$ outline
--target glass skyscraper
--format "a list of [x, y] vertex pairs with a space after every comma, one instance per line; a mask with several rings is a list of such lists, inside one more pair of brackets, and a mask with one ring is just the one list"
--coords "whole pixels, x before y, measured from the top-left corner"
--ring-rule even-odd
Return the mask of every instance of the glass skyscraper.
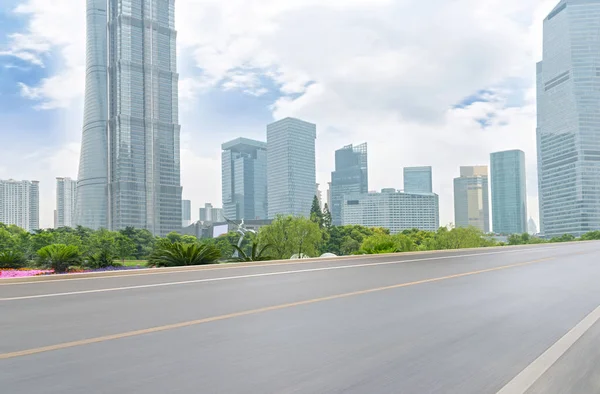
[[468, 166], [466, 167], [460, 167], [460, 177], [454, 179], [454, 191], [455, 227], [473, 227], [477, 228], [485, 233], [489, 233], [489, 190], [487, 166]]
[[408, 167], [404, 168], [404, 193], [432, 193], [432, 167], [428, 166], [426, 167]]
[[272, 219], [279, 215], [309, 216], [313, 199], [315, 195], [316, 179], [315, 149], [316, 131], [316, 125], [295, 118], [286, 118], [267, 125], [267, 162], [268, 218]]
[[69, 178], [58, 177], [60, 178], [56, 178], [56, 215], [55, 228], [69, 227], [73, 227], [73, 220], [74, 216], [77, 191], [77, 181]]
[[232, 141], [222, 144], [222, 182], [223, 216], [230, 220], [244, 220], [267, 219], [267, 143], [244, 138], [239, 138]]
[[493, 232], [500, 234], [521, 234], [527, 232], [527, 205], [526, 182], [525, 155], [523, 151], [517, 150], [512, 150], [508, 151], [491, 153], [491, 170], [492, 222], [493, 228]]
[[147, 229], [159, 236], [181, 228], [180, 144], [178, 117], [178, 75], [176, 71], [176, 32], [174, 28], [174, 0], [87, 0], [87, 65], [83, 136], [78, 187], [77, 224], [93, 228], [106, 227], [116, 230], [130, 226]]
[[335, 152], [335, 170], [331, 174], [331, 206], [329, 207], [332, 217], [332, 224], [337, 226], [342, 225], [342, 208], [344, 201], [344, 196], [351, 194], [360, 194], [368, 192], [368, 167], [367, 142], [356, 146], [348, 145], [343, 147]]
[[544, 20], [543, 51], [543, 61], [537, 64], [537, 123], [538, 169], [541, 234], [548, 236], [558, 236], [568, 233], [577, 236], [589, 231], [600, 229], [600, 7], [600, 0], [562, 0]]

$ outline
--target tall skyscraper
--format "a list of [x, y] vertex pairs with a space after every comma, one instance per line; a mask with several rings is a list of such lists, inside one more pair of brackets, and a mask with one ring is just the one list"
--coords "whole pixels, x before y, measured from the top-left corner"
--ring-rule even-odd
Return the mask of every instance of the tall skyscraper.
[[432, 167], [429, 166], [425, 167], [404, 167], [404, 193], [432, 193]]
[[222, 185], [223, 213], [225, 217], [231, 220], [238, 220], [245, 219], [250, 220], [267, 218], [267, 143], [244, 138], [239, 138], [232, 141], [222, 144]]
[[178, 117], [178, 75], [176, 71], [176, 32], [174, 28], [174, 0], [87, 0], [87, 60], [83, 134], [78, 186], [77, 223], [90, 228], [107, 227], [116, 230], [129, 226], [147, 229], [158, 236], [181, 228], [180, 144]]
[[56, 179], [56, 213], [55, 228], [68, 227], [74, 227], [76, 203], [77, 181], [70, 178], [64, 178], [60, 177]]
[[189, 200], [182, 200], [182, 227], [186, 227], [190, 226], [191, 222], [191, 201]]
[[527, 203], [526, 182], [525, 155], [523, 151], [517, 150], [509, 150], [511, 151], [496, 152], [491, 154], [491, 170], [492, 222], [494, 232], [500, 234], [521, 234], [527, 232]]
[[315, 194], [316, 176], [315, 153], [316, 125], [294, 118], [286, 118], [267, 125], [267, 152], [268, 218], [272, 219], [279, 215], [309, 216], [311, 207]]
[[537, 121], [538, 171], [541, 233], [547, 236], [558, 236], [568, 233], [577, 236], [592, 230], [600, 230], [600, 111], [600, 68], [595, 66], [600, 63], [600, 37], [598, 33], [600, 17], [600, 0], [561, 0], [544, 21], [543, 46], [543, 60], [537, 64]]
[[342, 208], [342, 225], [349, 225], [353, 224], [369, 227], [381, 227], [389, 229], [393, 234], [410, 229], [417, 229], [431, 231], [437, 231], [439, 227], [439, 198], [437, 194], [431, 193], [412, 193], [398, 192], [394, 189], [384, 189], [379, 193], [347, 194], [343, 197], [344, 201]]
[[335, 152], [335, 170], [331, 174], [331, 206], [329, 207], [332, 218], [332, 224], [337, 226], [342, 225], [342, 207], [344, 203], [344, 196], [351, 194], [360, 194], [368, 192], [368, 164], [367, 143], [363, 143], [356, 146], [350, 145], [345, 146]]
[[485, 233], [489, 233], [489, 198], [488, 173], [487, 166], [474, 166], [472, 167], [460, 167], [460, 177], [454, 179], [454, 195], [455, 223], [456, 227], [467, 227], [472, 226], [479, 229]]
[[15, 225], [28, 231], [39, 230], [39, 181], [20, 181], [12, 180], [0, 180], [0, 223], [8, 225]]

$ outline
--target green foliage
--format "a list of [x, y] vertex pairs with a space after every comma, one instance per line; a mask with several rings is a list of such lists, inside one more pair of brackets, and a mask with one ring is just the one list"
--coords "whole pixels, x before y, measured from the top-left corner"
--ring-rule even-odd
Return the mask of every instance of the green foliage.
[[137, 249], [135, 243], [129, 238], [119, 233], [115, 238], [114, 251], [115, 256], [121, 259], [121, 262], [123, 262], [134, 254]]
[[239, 257], [235, 258], [232, 258], [232, 261], [241, 262], [254, 262], [272, 260], [273, 258], [265, 254], [266, 250], [273, 246], [268, 244], [260, 248], [258, 242], [254, 241], [252, 245], [250, 253], [248, 254], [241, 248], [234, 244], [232, 245], [235, 250], [237, 250]]
[[322, 232], [317, 223], [303, 217], [283, 216], [278, 216], [271, 225], [260, 228], [258, 242], [263, 245], [273, 245], [270, 249], [272, 254], [275, 259], [288, 259], [295, 254], [302, 255], [302, 254], [313, 257], [319, 255], [319, 247], [322, 240]]
[[394, 237], [388, 234], [377, 233], [373, 235], [366, 238], [363, 242], [361, 246], [361, 251], [367, 254], [395, 253], [400, 251]]
[[173, 243], [169, 242], [158, 242], [154, 251], [151, 255], [149, 261], [149, 265], [157, 267], [164, 267], [187, 266], [212, 264], [221, 258], [221, 251], [214, 246], [209, 244], [187, 243], [177, 242]]
[[327, 229], [329, 230], [332, 226], [332, 217], [327, 203], [324, 204], [323, 213], [323, 226]]
[[87, 266], [94, 269], [105, 268], [114, 266], [114, 258], [110, 251], [106, 250], [102, 250], [92, 255], [87, 257]]
[[38, 260], [38, 264], [45, 269], [53, 269], [57, 273], [63, 273], [67, 272], [70, 266], [79, 263], [81, 258], [80, 252], [77, 246], [60, 244], [52, 244], [44, 247], [37, 251]]
[[310, 220], [318, 224], [321, 229], [324, 225], [324, 216], [322, 211], [321, 210], [319, 202], [318, 197], [315, 195], [313, 199], [311, 209], [310, 216]]
[[571, 242], [576, 240], [575, 236], [574, 236], [570, 234], [565, 234], [560, 237], [554, 237], [550, 239], [551, 244], [552, 243]]
[[0, 252], [0, 268], [11, 269], [17, 269], [22, 268], [26, 265], [27, 261], [25, 257], [21, 252], [14, 250], [4, 250]]
[[600, 231], [592, 231], [582, 235], [581, 240], [600, 240]]
[[322, 253], [332, 253], [338, 255], [350, 255], [358, 252], [365, 238], [374, 235], [377, 230], [358, 225], [348, 225], [346, 226], [333, 226], [329, 228], [327, 232], [329, 236], [323, 246]]

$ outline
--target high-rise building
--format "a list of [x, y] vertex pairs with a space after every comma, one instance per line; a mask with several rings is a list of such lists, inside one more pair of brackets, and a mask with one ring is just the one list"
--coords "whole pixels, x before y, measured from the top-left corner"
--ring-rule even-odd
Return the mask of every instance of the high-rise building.
[[526, 181], [525, 158], [524, 152], [520, 150], [509, 150], [511, 151], [496, 152], [491, 154], [490, 164], [492, 209], [492, 218], [493, 232], [499, 234], [521, 234], [527, 232], [527, 204]]
[[479, 229], [485, 233], [489, 233], [489, 196], [488, 175], [487, 166], [474, 166], [472, 167], [460, 167], [460, 177], [454, 179], [454, 195], [455, 223], [456, 227], [468, 227], [472, 226]]
[[178, 117], [178, 75], [176, 71], [176, 32], [174, 28], [174, 0], [87, 0], [86, 92], [85, 97], [83, 134], [79, 173], [76, 223], [91, 228], [107, 227], [116, 230], [130, 226], [147, 229], [158, 236], [181, 228], [180, 143]]
[[425, 167], [404, 167], [404, 192], [409, 193], [433, 193], [432, 184], [432, 167], [427, 166]]
[[316, 125], [294, 118], [286, 118], [267, 125], [267, 164], [268, 218], [272, 219], [279, 215], [309, 216], [311, 207], [315, 194], [316, 175], [315, 154]]
[[398, 192], [394, 189], [384, 189], [379, 193], [345, 194], [342, 209], [342, 225], [360, 225], [368, 227], [381, 227], [389, 229], [391, 233], [396, 233], [410, 229], [417, 229], [431, 231], [436, 231], [439, 227], [439, 199], [437, 194], [427, 193], [422, 194]]
[[350, 145], [345, 146], [335, 152], [335, 170], [331, 174], [331, 204], [330, 208], [332, 219], [332, 224], [337, 226], [342, 224], [342, 207], [344, 203], [344, 196], [352, 194], [362, 194], [368, 192], [368, 166], [367, 143], [363, 143], [356, 146]]
[[0, 180], [0, 223], [8, 225], [15, 225], [28, 231], [39, 230], [39, 181], [20, 181], [12, 180]]
[[224, 214], [222, 208], [214, 208], [211, 203], [206, 203], [204, 208], [200, 208], [199, 213], [199, 217], [201, 222], [224, 222], [225, 220]]
[[55, 228], [68, 227], [74, 227], [75, 225], [74, 221], [75, 217], [77, 185], [77, 181], [67, 177], [66, 178], [58, 177], [56, 180], [56, 213]]
[[529, 234], [534, 235], [538, 233], [538, 230], [537, 225], [534, 219], [530, 217], [528, 223], [528, 230]]
[[568, 233], [577, 236], [592, 230], [600, 230], [600, 111], [600, 69], [594, 65], [600, 64], [600, 40], [598, 34], [600, 15], [600, 0], [561, 0], [544, 20], [543, 47], [543, 60], [537, 64], [537, 122], [538, 172], [541, 233], [546, 236], [558, 236]]
[[222, 144], [222, 187], [223, 209], [224, 216], [231, 220], [248, 219], [246, 220], [266, 219], [267, 215], [267, 143], [244, 138], [239, 138], [232, 141]]
[[191, 201], [189, 200], [182, 200], [182, 227], [188, 227], [191, 223]]

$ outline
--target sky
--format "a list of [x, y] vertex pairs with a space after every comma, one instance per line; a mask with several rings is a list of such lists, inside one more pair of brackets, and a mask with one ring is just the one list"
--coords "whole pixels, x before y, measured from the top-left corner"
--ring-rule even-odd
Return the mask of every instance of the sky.
[[[537, 172], [535, 129], [535, 63], [542, 58], [542, 21], [559, 0], [176, 0], [176, 19], [182, 143], [181, 166], [184, 199], [192, 199], [192, 219], [198, 218], [198, 208], [208, 201], [221, 207], [220, 144], [240, 136], [266, 140], [266, 124], [290, 115], [317, 124], [317, 179], [324, 194], [334, 166], [334, 151], [348, 144], [368, 142], [370, 191], [391, 188], [402, 189], [402, 168], [406, 166], [433, 166], [434, 191], [440, 195], [440, 224], [453, 223], [453, 178], [459, 175], [459, 166], [488, 165], [490, 152], [521, 148], [527, 157], [528, 214], [538, 222]], [[40, 225], [52, 227], [56, 177], [77, 177], [83, 112], [85, 56], [85, 0], [0, 0], [0, 178], [40, 180]]]

